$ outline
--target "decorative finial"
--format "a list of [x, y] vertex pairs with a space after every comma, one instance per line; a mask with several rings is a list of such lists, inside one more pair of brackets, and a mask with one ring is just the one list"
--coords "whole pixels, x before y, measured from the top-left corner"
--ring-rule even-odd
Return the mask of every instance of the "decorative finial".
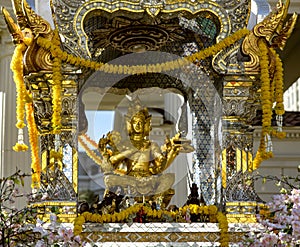
[[4, 7], [1, 7], [1, 11], [3, 15], [9, 31], [13, 38], [14, 45], [15, 44], [17, 44], [24, 40], [24, 36], [20, 28], [14, 21], [14, 20], [9, 13]]

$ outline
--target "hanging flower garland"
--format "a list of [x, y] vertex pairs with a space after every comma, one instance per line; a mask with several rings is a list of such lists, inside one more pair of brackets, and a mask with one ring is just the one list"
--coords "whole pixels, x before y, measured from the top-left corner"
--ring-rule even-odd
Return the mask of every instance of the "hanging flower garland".
[[262, 128], [260, 144], [255, 158], [253, 162], [253, 169], [257, 169], [262, 161], [268, 158], [272, 157], [272, 151], [269, 146], [267, 149], [267, 145], [270, 145], [271, 122], [272, 118], [272, 98], [270, 90], [271, 90], [269, 72], [269, 57], [268, 48], [264, 40], [260, 39], [258, 42], [260, 53], [261, 53], [260, 58], [260, 63], [261, 73], [260, 77], [261, 81], [261, 95], [262, 117]]
[[17, 96], [16, 99], [16, 111], [17, 115], [16, 116], [17, 120], [16, 127], [20, 129], [25, 127], [26, 126], [24, 122], [25, 112], [25, 101], [26, 89], [23, 78], [23, 53], [26, 49], [26, 45], [22, 42], [22, 43], [17, 44], [16, 48], [15, 48], [11, 63], [11, 69], [13, 73], [13, 78], [16, 85]]
[[[78, 141], [81, 146], [82, 146], [86, 153], [96, 164], [101, 165], [102, 163], [102, 159], [93, 151], [92, 151], [84, 141], [82, 138], [82, 137], [83, 136], [88, 138], [88, 139], [93, 146], [95, 146], [95, 142], [90, 139], [87, 135], [82, 135], [82, 136], [79, 136]], [[96, 143], [96, 147], [97, 149], [97, 145]]]
[[159, 73], [180, 68], [188, 64], [197, 60], [202, 60], [207, 58], [216, 54], [223, 49], [233, 44], [237, 41], [246, 36], [250, 31], [247, 29], [241, 29], [212, 46], [189, 56], [175, 60], [166, 62], [161, 64], [137, 65], [121, 65], [105, 64], [87, 60], [83, 58], [76, 57], [63, 51], [53, 42], [41, 37], [39, 37], [37, 41], [38, 45], [51, 52], [52, 56], [58, 58], [62, 61], [75, 66], [79, 66], [95, 70], [99, 70], [107, 73], [124, 74], [128, 74]]
[[34, 113], [33, 104], [31, 103], [26, 103], [26, 113], [28, 128], [30, 145], [31, 147], [31, 156], [32, 182], [31, 187], [37, 189], [40, 187], [40, 178], [41, 168], [39, 155], [38, 134], [38, 133], [34, 118]]
[[[146, 216], [153, 218], [161, 219], [164, 216], [171, 218], [175, 221], [177, 216], [185, 214], [189, 210], [193, 214], [202, 214], [209, 215], [209, 219], [215, 219], [219, 223], [220, 233], [220, 246], [225, 247], [229, 246], [228, 223], [226, 216], [221, 212], [218, 211], [217, 207], [213, 205], [205, 206], [193, 205], [195, 204], [185, 206], [181, 208], [176, 212], [173, 212], [165, 210], [154, 210], [150, 207], [139, 204], [136, 204], [118, 213], [99, 215], [101, 214], [94, 214], [89, 212], [85, 212], [75, 218], [74, 223], [74, 235], [80, 235], [82, 231], [84, 223], [88, 222], [97, 223], [106, 223], [123, 222], [127, 219], [132, 215], [136, 214], [142, 210]], [[214, 220], [211, 222], [215, 222]]]
[[279, 56], [274, 49], [271, 48], [271, 51], [275, 58], [275, 63], [276, 68], [274, 76], [275, 92], [274, 99], [276, 103], [275, 108], [277, 126], [277, 130], [272, 129], [272, 135], [277, 137], [281, 139], [286, 137], [286, 133], [282, 131], [282, 123], [283, 119], [282, 115], [285, 113], [283, 101], [283, 93], [284, 89], [283, 84], [283, 67], [282, 62]]
[[22, 129], [26, 126], [24, 122], [25, 114], [25, 105], [27, 97], [27, 92], [23, 77], [23, 54], [28, 44], [29, 46], [33, 39], [25, 37], [20, 43], [18, 43], [14, 51], [11, 62], [10, 67], [13, 73], [13, 78], [16, 85], [17, 96], [16, 99], [16, 115], [17, 121], [16, 126], [18, 129], [18, 141], [13, 148], [14, 151], [25, 151], [29, 148], [24, 142], [23, 130]]
[[41, 172], [39, 156], [38, 139], [38, 133], [35, 122], [34, 118], [34, 114], [32, 102], [32, 98], [26, 89], [26, 88], [23, 76], [23, 54], [28, 46], [30, 46], [32, 42], [32, 38], [28, 37], [23, 37], [23, 39], [15, 48], [11, 63], [11, 69], [13, 73], [13, 78], [16, 85], [17, 96], [16, 99], [16, 115], [17, 121], [16, 126], [18, 129], [18, 141], [13, 148], [15, 152], [16, 151], [24, 151], [28, 150], [28, 146], [24, 142], [23, 128], [26, 126], [24, 122], [25, 114], [26, 110], [26, 115], [27, 125], [29, 136], [29, 140], [31, 147], [31, 167], [33, 172], [32, 177], [32, 188], [39, 188], [40, 182], [40, 172]]
[[61, 64], [61, 60], [59, 56], [57, 56], [57, 49], [59, 49], [60, 43], [59, 34], [57, 30], [55, 30], [54, 35], [53, 41], [52, 41], [54, 46], [57, 48], [52, 50], [51, 49], [51, 53], [54, 58], [53, 61], [53, 76], [52, 97], [52, 123], [53, 133], [56, 134], [60, 132], [61, 126], [61, 120], [62, 104], [62, 100], [61, 96], [62, 92], [62, 85]]
[[[274, 49], [268, 49], [265, 39], [260, 39], [258, 42], [260, 53], [260, 65], [261, 73], [260, 77], [261, 83], [261, 95], [262, 117], [262, 128], [260, 144], [255, 158], [253, 161], [253, 169], [257, 169], [263, 160], [273, 157], [271, 135], [280, 138], [284, 138], [285, 134], [282, 130], [282, 115], [284, 114], [283, 95], [283, 72], [281, 59]], [[273, 81], [270, 80], [269, 67], [270, 62], [269, 59], [269, 51], [275, 58], [275, 71]], [[276, 131], [271, 127], [272, 122], [273, 106], [273, 102], [276, 102], [275, 111], [279, 120], [277, 121], [278, 125], [278, 131]]]

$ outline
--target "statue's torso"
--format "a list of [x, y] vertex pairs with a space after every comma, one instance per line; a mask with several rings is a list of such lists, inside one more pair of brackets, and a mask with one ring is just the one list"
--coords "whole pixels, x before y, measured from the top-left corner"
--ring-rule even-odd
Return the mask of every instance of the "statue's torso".
[[155, 151], [158, 147], [156, 144], [152, 143], [148, 140], [142, 140], [142, 141], [130, 143], [131, 147], [131, 148], [135, 149], [135, 152], [124, 160], [123, 162], [125, 162], [127, 166], [127, 174], [132, 176], [139, 177], [145, 177], [153, 175], [150, 171], [150, 166], [154, 165]]

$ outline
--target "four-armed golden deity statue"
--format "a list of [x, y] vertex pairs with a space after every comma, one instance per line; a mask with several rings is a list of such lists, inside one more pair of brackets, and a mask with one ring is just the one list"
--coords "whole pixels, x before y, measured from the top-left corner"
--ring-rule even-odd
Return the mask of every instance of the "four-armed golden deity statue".
[[163, 146], [159, 147], [157, 143], [152, 142], [148, 139], [151, 128], [151, 115], [149, 115], [148, 109], [141, 106], [140, 100], [137, 97], [131, 104], [125, 117], [127, 130], [129, 139], [122, 141], [120, 132], [115, 131], [109, 132], [106, 137], [102, 137], [99, 141], [99, 148], [100, 152], [104, 158], [105, 162], [102, 167], [105, 174], [105, 178], [106, 192], [117, 188], [122, 189], [123, 194], [128, 194], [136, 198], [151, 198], [159, 196], [165, 197], [169, 194], [175, 178], [174, 173], [162, 174], [162, 172], [168, 168], [180, 152], [191, 152], [194, 150], [189, 141], [181, 137], [180, 132], [172, 138], [167, 137]]

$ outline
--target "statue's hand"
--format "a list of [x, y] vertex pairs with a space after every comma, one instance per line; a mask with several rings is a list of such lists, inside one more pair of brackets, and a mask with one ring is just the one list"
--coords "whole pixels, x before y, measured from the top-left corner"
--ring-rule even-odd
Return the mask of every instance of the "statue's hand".
[[171, 140], [172, 146], [173, 151], [177, 154], [180, 152], [184, 153], [188, 153], [194, 151], [194, 149], [191, 145], [191, 140], [186, 139], [181, 137], [181, 133], [177, 133]]
[[107, 138], [108, 140], [110, 145], [113, 146], [118, 146], [120, 144], [121, 140], [121, 134], [117, 131], [111, 131], [107, 134]]
[[106, 137], [104, 137], [104, 134], [102, 138], [101, 137], [98, 143], [99, 150], [101, 154], [104, 152], [105, 152], [106, 144], [107, 146], [108, 141]]

